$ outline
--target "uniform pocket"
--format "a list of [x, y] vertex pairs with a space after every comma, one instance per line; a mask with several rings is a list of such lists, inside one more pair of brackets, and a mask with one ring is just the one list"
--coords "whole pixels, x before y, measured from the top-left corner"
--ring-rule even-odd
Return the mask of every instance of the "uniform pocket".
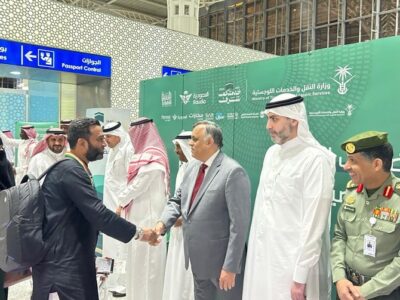
[[375, 230], [386, 233], [392, 233], [394, 232], [396, 228], [396, 224], [387, 221], [377, 220], [377, 222], [374, 227]]

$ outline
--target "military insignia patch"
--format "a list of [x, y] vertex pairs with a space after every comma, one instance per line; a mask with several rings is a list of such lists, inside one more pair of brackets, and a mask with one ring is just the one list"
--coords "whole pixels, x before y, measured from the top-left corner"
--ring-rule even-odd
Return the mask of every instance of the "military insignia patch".
[[352, 154], [355, 152], [355, 148], [356, 149], [354, 144], [352, 143], [347, 143], [345, 147], [346, 152], [350, 154]]
[[343, 210], [347, 211], [352, 212], [354, 213], [355, 211], [355, 207], [350, 206], [348, 205], [344, 205], [343, 208]]
[[356, 198], [354, 196], [350, 195], [349, 196], [345, 198], [345, 202], [346, 204], [350, 204], [350, 205], [355, 203]]

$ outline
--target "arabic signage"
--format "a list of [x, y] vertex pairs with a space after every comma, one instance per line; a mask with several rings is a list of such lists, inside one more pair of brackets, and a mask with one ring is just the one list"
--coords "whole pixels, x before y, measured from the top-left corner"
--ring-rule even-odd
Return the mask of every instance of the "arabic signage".
[[51, 70], [104, 77], [111, 77], [111, 57], [79, 52], [29, 44], [5, 40], [0, 39], [0, 64], [6, 64], [26, 67]]

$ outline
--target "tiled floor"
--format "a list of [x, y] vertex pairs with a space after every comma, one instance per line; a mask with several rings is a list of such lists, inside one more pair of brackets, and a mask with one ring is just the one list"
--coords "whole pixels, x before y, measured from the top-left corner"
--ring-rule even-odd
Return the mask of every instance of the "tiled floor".
[[26, 280], [24, 281], [19, 283], [9, 288], [9, 293], [8, 300], [29, 300], [31, 296], [32, 288], [32, 281], [30, 280]]

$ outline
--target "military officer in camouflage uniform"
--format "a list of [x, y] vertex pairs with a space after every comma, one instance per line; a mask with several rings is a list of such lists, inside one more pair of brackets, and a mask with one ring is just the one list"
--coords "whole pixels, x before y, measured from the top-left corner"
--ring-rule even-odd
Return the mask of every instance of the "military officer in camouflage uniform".
[[341, 146], [347, 153], [348, 158], [343, 169], [348, 172], [352, 180], [348, 183], [344, 201], [339, 211], [332, 244], [331, 259], [333, 276], [333, 280], [336, 284], [338, 295], [341, 300], [368, 299], [377, 299], [381, 300], [400, 299], [400, 259], [399, 255], [400, 245], [400, 180], [391, 173], [393, 150], [385, 132], [368, 131], [357, 135], [344, 142]]

